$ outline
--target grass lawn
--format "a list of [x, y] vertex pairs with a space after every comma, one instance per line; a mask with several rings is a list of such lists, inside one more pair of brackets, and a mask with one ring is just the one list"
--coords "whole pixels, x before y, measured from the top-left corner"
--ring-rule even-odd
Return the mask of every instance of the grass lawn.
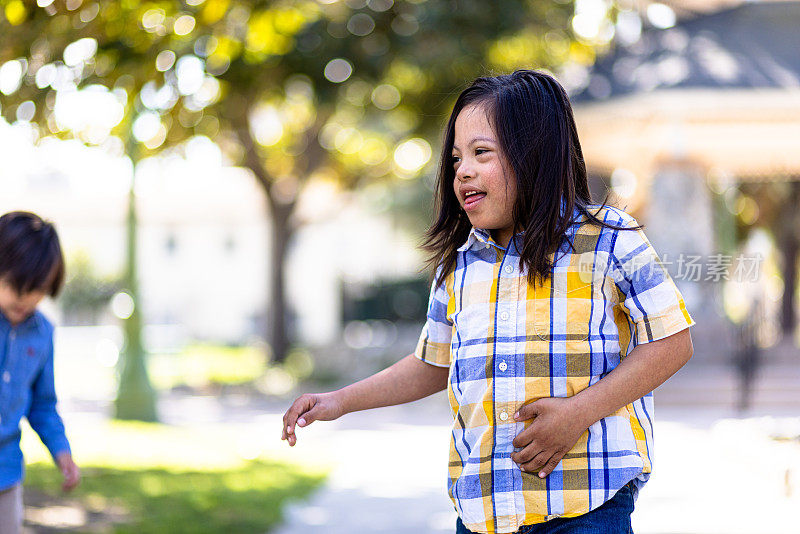
[[[304, 498], [324, 480], [324, 473], [319, 467], [307, 468], [265, 457], [245, 458], [237, 451], [236, 438], [217, 427], [188, 428], [138, 423], [104, 422], [72, 442], [74, 453], [84, 475], [80, 487], [67, 497], [61, 494], [59, 473], [29, 428], [22, 443], [29, 462], [25, 485], [57, 508], [60, 501], [82, 508], [84, 517], [111, 517], [112, 528], [101, 529], [121, 533], [255, 533], [268, 531], [280, 521], [282, 508], [287, 500]], [[73, 526], [72, 531], [81, 532], [97, 529], [86, 524]]]

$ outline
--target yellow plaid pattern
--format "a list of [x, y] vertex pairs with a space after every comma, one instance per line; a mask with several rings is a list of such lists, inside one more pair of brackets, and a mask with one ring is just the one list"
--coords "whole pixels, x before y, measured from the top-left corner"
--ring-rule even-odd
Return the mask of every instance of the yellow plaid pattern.
[[[512, 441], [526, 424], [513, 421], [513, 414], [524, 404], [545, 397], [568, 397], [584, 390], [614, 369], [636, 345], [670, 336], [694, 324], [677, 289], [641, 230], [614, 230], [587, 224], [576, 210], [574, 221], [558, 254], [550, 277], [544, 284], [530, 285], [519, 263], [518, 236], [504, 249], [493, 242], [486, 231], [474, 229], [460, 250], [456, 267], [442, 285], [432, 287], [427, 319], [414, 355], [432, 365], [450, 367], [448, 395], [454, 418], [450, 449], [448, 490], [461, 519], [469, 530], [484, 533], [507, 533], [557, 517], [574, 517], [599, 507], [632, 479], [640, 489], [652, 470], [652, 393], [592, 425], [546, 479], [521, 471], [509, 456], [515, 451]], [[624, 211], [609, 207], [597, 208], [598, 217], [617, 226], [636, 226], [636, 221]]]

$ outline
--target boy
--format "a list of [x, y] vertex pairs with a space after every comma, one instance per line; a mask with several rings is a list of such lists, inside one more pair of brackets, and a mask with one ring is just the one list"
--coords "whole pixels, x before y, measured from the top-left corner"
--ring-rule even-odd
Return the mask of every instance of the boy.
[[0, 534], [18, 534], [23, 521], [22, 486], [24, 464], [20, 446], [20, 421], [24, 415], [48, 449], [64, 477], [63, 490], [68, 492], [80, 482], [80, 472], [73, 460], [62, 421], [56, 409], [53, 368], [53, 326], [36, 308], [46, 295], [57, 296], [64, 279], [64, 262], [58, 237], [53, 226], [33, 213], [13, 212], [0, 216]]
[[636, 220], [620, 209], [592, 204], [585, 165], [568, 96], [556, 79], [542, 71], [520, 70], [508, 75], [479, 78], [457, 98], [445, 130], [436, 190], [436, 213], [423, 246], [436, 270], [426, 320], [415, 353], [379, 373], [331, 393], [301, 395], [285, 413], [282, 438], [295, 445], [295, 426], [304, 427], [317, 420], [332, 420], [348, 412], [413, 401], [446, 388], [454, 417], [449, 456], [448, 491], [458, 515], [456, 534], [552, 534], [577, 533], [630, 534], [635, 497], [652, 472], [652, 391], [684, 365], [693, 354], [689, 328], [694, 324], [682, 298]]

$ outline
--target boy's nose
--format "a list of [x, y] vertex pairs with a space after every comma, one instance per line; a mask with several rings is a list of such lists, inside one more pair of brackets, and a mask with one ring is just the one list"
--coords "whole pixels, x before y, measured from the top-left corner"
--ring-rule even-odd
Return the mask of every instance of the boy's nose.
[[473, 174], [469, 166], [462, 162], [458, 167], [455, 174], [457, 179], [462, 182], [463, 182], [472, 178]]

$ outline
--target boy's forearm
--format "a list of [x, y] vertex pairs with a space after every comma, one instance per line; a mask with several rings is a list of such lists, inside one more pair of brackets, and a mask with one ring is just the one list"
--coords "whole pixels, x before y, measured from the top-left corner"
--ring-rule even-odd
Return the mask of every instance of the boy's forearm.
[[573, 403], [586, 428], [597, 421], [611, 414], [651, 392], [679, 370], [691, 358], [693, 350], [689, 328], [664, 339], [637, 346], [615, 369], [595, 384], [583, 390], [572, 398]]
[[422, 362], [412, 354], [407, 356], [393, 365], [367, 378], [336, 391], [341, 400], [344, 413], [406, 403], [421, 399], [444, 389], [447, 384], [448, 368], [438, 367]]

